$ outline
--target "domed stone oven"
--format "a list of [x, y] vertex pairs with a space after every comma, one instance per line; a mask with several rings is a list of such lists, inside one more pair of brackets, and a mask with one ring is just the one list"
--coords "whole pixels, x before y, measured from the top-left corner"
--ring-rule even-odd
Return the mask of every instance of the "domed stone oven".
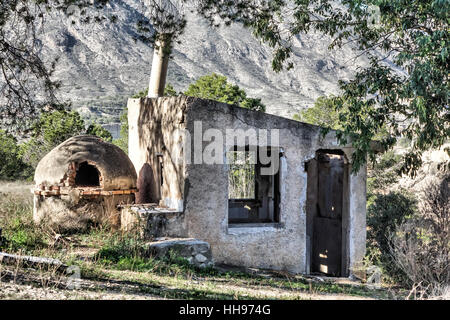
[[108, 224], [118, 228], [120, 224], [120, 215], [117, 205], [134, 203], [137, 177], [133, 164], [125, 153], [118, 147], [95, 136], [82, 135], [68, 139], [48, 153], [39, 163], [35, 171], [34, 210], [34, 220], [38, 223], [45, 223], [56, 230], [69, 231], [84, 229], [93, 224]]

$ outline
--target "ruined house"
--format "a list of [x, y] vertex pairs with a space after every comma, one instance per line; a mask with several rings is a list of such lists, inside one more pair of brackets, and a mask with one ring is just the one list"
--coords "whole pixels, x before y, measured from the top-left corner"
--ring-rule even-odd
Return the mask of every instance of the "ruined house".
[[[204, 99], [180, 96], [176, 97], [129, 99], [128, 104], [129, 138], [129, 156], [137, 172], [137, 203], [122, 212], [122, 227], [126, 229], [136, 216], [147, 219], [146, 230], [150, 235], [201, 239], [209, 243], [216, 262], [240, 266], [274, 269], [298, 273], [323, 273], [334, 276], [348, 276], [357, 273], [365, 253], [366, 225], [366, 167], [361, 168], [357, 174], [352, 172], [351, 154], [353, 150], [351, 144], [339, 146], [334, 130], [323, 136], [319, 127], [272, 115]], [[274, 162], [279, 164], [274, 167], [270, 166]]]
[[76, 230], [83, 229], [94, 223], [108, 223], [127, 232], [137, 228], [140, 233], [150, 239], [170, 237], [162, 242], [150, 244], [158, 255], [164, 255], [171, 247], [180, 245], [186, 256], [199, 266], [207, 266], [214, 262], [240, 266], [284, 270], [295, 273], [321, 273], [333, 276], [358, 275], [365, 252], [366, 222], [366, 167], [361, 168], [357, 174], [352, 171], [351, 157], [353, 150], [351, 144], [339, 146], [334, 130], [324, 135], [319, 127], [240, 107], [198, 98], [181, 96], [170, 97], [130, 99], [128, 103], [129, 138], [129, 157], [118, 147], [92, 136], [76, 136], [60, 144], [41, 160], [35, 172], [34, 219], [40, 223], [44, 222], [58, 230]]

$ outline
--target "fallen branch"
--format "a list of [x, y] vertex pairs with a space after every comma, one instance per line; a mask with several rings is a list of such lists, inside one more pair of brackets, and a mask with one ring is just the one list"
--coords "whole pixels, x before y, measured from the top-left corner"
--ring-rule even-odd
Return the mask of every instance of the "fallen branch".
[[56, 259], [42, 257], [28, 256], [24, 256], [0, 252], [0, 264], [7, 264], [11, 265], [16, 264], [20, 264], [27, 267], [36, 267], [40, 268], [44, 267], [49, 269], [50, 268], [57, 271], [65, 272], [68, 267], [67, 265], [63, 264], [60, 260]]

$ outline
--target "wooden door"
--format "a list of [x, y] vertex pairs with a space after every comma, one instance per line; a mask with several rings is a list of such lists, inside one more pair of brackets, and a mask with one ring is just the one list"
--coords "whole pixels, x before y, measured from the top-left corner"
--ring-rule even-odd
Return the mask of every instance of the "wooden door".
[[343, 156], [330, 154], [319, 154], [317, 158], [317, 180], [315, 208], [312, 224], [312, 252], [311, 256], [312, 268], [311, 272], [319, 272], [334, 276], [341, 276], [342, 244], [342, 218], [343, 196], [344, 161]]

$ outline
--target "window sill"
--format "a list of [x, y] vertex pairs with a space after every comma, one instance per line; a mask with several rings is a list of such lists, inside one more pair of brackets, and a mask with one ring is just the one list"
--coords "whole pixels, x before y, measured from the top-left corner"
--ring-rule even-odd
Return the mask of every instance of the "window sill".
[[239, 234], [248, 234], [266, 232], [275, 232], [284, 229], [284, 223], [229, 223], [228, 226], [228, 234], [234, 235]]

